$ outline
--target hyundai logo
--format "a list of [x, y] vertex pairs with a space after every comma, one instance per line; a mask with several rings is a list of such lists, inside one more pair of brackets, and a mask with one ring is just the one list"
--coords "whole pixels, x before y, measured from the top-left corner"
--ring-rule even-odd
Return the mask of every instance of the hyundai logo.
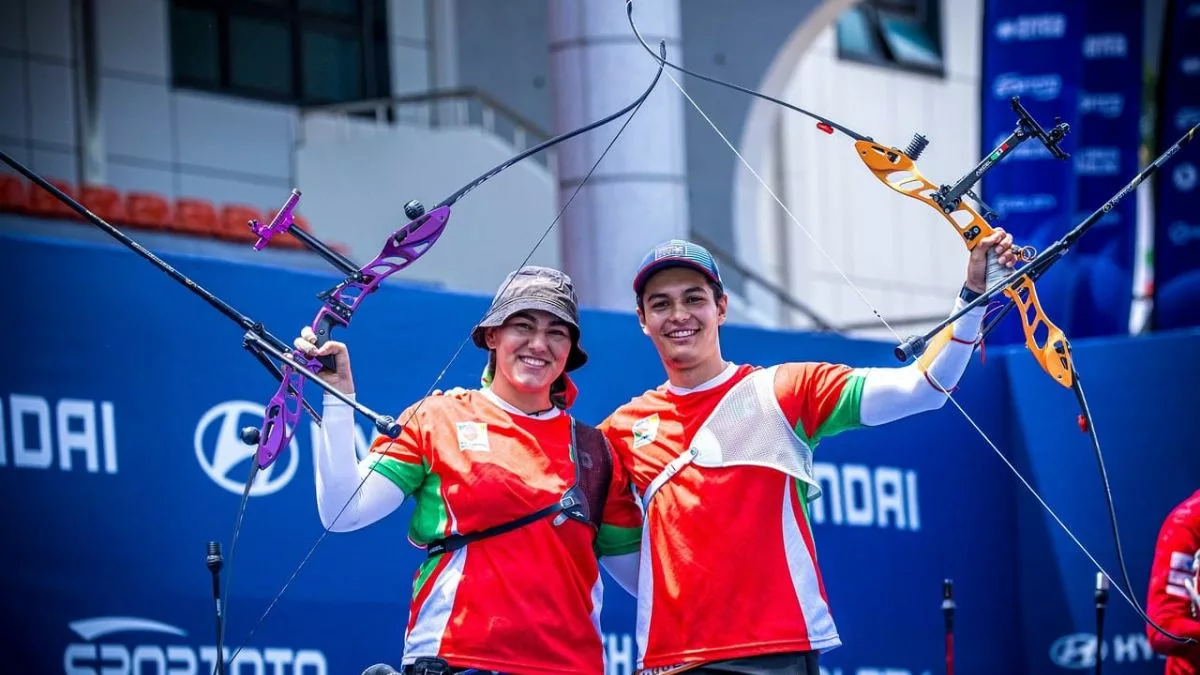
[[[242, 494], [258, 446], [247, 445], [241, 440], [239, 430], [245, 426], [261, 426], [264, 414], [264, 405], [247, 401], [227, 401], [212, 407], [201, 418], [194, 433], [194, 448], [197, 460], [204, 471], [218, 486], [238, 495]], [[295, 474], [298, 464], [297, 442], [293, 436], [288, 447], [274, 463], [258, 472], [249, 494], [254, 497], [273, 494], [287, 485]], [[286, 467], [279, 466], [286, 461]]]
[[1197, 170], [1195, 165], [1190, 162], [1184, 162], [1177, 165], [1173, 171], [1172, 178], [1174, 185], [1179, 191], [1188, 192], [1195, 188], [1197, 181]]
[[1168, 237], [1172, 244], [1176, 246], [1182, 246], [1189, 245], [1200, 240], [1200, 224], [1194, 224], [1183, 221], [1174, 221], [1168, 227]]
[[1200, 123], [1200, 107], [1181, 107], [1176, 113], [1174, 119], [1176, 129], [1183, 131], [1187, 130], [1196, 123]]
[[1095, 667], [1097, 655], [1097, 640], [1095, 634], [1085, 633], [1075, 633], [1063, 636], [1054, 641], [1050, 647], [1049, 654], [1051, 661], [1063, 669], [1089, 669]]

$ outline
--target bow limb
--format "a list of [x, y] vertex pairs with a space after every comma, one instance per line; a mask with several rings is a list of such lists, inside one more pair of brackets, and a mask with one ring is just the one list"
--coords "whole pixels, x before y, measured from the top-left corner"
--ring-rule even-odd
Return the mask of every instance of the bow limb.
[[840, 124], [813, 112], [798, 107], [792, 104], [751, 89], [700, 74], [666, 60], [664, 51], [662, 54], [655, 53], [642, 37], [633, 19], [633, 0], [626, 0], [628, 21], [635, 36], [642, 46], [659, 64], [699, 79], [768, 101], [802, 114], [818, 121], [818, 127], [827, 133], [831, 133], [836, 130], [857, 141], [872, 141], [870, 137], [860, 134]]

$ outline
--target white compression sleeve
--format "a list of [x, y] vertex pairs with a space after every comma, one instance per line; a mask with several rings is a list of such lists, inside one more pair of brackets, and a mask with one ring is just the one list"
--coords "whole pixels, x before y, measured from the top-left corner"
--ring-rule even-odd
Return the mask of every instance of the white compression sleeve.
[[[936, 387], [953, 390], [972, 357], [986, 308], [982, 306], [970, 310], [951, 325], [953, 339], [947, 341], [933, 357], [927, 368], [923, 369], [919, 361], [902, 367], [866, 369], [860, 411], [860, 421], [867, 426], [877, 426], [922, 412], [943, 407], [948, 395]], [[959, 311], [967, 303], [957, 298], [953, 310]]]
[[318, 510], [323, 526], [334, 532], [344, 532], [356, 530], [378, 521], [391, 513], [403, 503], [405, 494], [394, 482], [369, 467], [379, 458], [372, 455], [358, 462], [355, 448], [354, 409], [327, 393], [323, 399], [324, 404], [316, 459], [315, 484]]

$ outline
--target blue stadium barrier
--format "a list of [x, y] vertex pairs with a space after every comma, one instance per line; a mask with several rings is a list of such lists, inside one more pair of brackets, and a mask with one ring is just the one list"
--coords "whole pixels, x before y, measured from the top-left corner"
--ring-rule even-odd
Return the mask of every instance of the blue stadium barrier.
[[[2, 521], [4, 654], [7, 673], [210, 673], [215, 658], [211, 578], [203, 559], [208, 540], [224, 543], [230, 592], [226, 656], [256, 627], [230, 673], [357, 673], [373, 662], [399, 663], [412, 578], [422, 554], [404, 539], [411, 505], [365, 531], [327, 536], [261, 625], [255, 623], [323, 532], [314, 506], [312, 422], [305, 415], [290, 449], [258, 480], [232, 560], [228, 546], [251, 455], [232, 432], [258, 421], [277, 383], [241, 346], [241, 330], [176, 283], [120, 246], [0, 233], [0, 277], [9, 297], [8, 365], [0, 390], [0, 495], [8, 517]], [[850, 432], [823, 442], [816, 455], [827, 495], [813, 505], [818, 554], [844, 645], [821, 659], [829, 675], [943, 673], [942, 579], [953, 578], [956, 603], [956, 668], [962, 673], [1058, 673], [1083, 667], [1094, 622], [1091, 588], [1095, 570], [967, 420], [949, 404], [943, 409], [881, 428]], [[1136, 597], [1143, 602], [1154, 538], [1165, 513], [1200, 483], [1191, 383], [1200, 378], [1200, 331], [1078, 343], [1074, 349], [1103, 443]], [[1087, 437], [1076, 428], [1074, 396], [1048, 379], [1021, 349], [990, 350], [970, 367], [955, 398], [1114, 576], [1116, 569], [1101, 486]], [[360, 400], [379, 411], [397, 412], [423, 394], [487, 307], [489, 298], [390, 283], [369, 300], [340, 337], [351, 345]], [[318, 293], [336, 282], [334, 276], [182, 255], [163, 257], [286, 341], [314, 316]], [[575, 378], [582, 392], [574, 413], [592, 424], [632, 396], [662, 383], [661, 365], [631, 314], [584, 311], [582, 330], [593, 360]], [[722, 329], [727, 358], [745, 363], [824, 360], [863, 366], [896, 366], [889, 343], [730, 326]], [[1141, 621], [1113, 591], [1104, 652], [1109, 673], [1161, 673], [1161, 661], [1149, 654]], [[610, 581], [602, 614], [611, 674], [632, 673], [634, 602]], [[439, 387], [476, 386], [485, 355], [468, 342]], [[359, 419], [364, 442], [371, 428]]]

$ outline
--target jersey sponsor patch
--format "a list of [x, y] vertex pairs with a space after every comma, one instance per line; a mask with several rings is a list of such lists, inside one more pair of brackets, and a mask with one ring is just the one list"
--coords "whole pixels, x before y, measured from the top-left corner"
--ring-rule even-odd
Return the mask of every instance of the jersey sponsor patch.
[[1179, 551], [1171, 552], [1170, 567], [1168, 574], [1166, 592], [1171, 595], [1191, 599], [1189, 584], [1194, 586], [1196, 573], [1196, 556]]
[[456, 428], [457, 438], [460, 451], [481, 451], [486, 452], [490, 450], [486, 423], [478, 422], [456, 422]]
[[653, 443], [656, 437], [660, 420], [659, 415], [656, 413], [650, 416], [640, 419], [632, 425], [633, 443], [633, 447], [636, 448]]

